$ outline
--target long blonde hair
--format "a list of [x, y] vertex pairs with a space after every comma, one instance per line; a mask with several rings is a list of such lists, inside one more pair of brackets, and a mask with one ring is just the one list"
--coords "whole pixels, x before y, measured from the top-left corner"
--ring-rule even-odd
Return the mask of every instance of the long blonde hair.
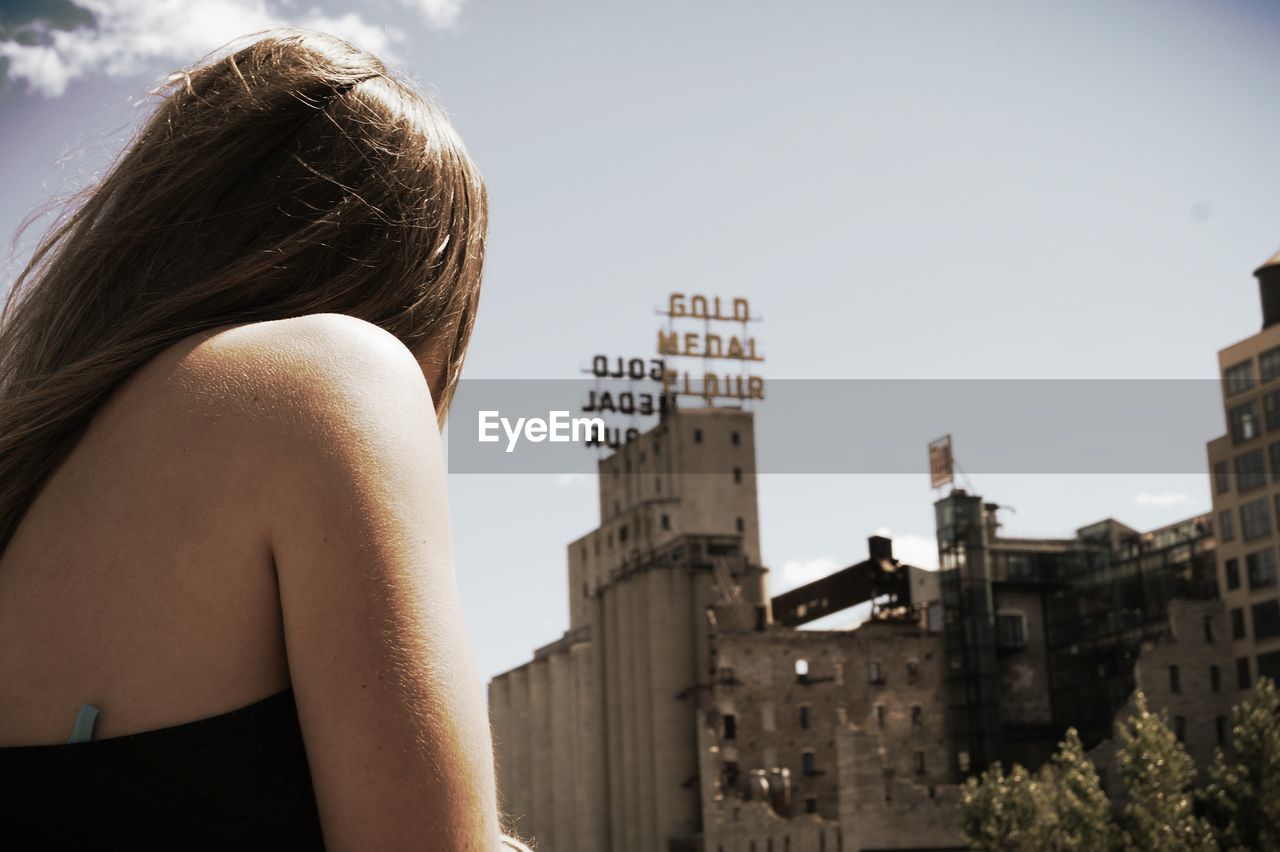
[[332, 36], [302, 31], [278, 31], [173, 78], [157, 110], [103, 179], [45, 235], [8, 294], [0, 321], [0, 550], [4, 547], [41, 486], [68, 454], [105, 398], [137, 368], [167, 346], [189, 335], [218, 326], [319, 313], [344, 313], [380, 325], [417, 354], [433, 351], [445, 359], [446, 385], [435, 400], [441, 425], [456, 385], [477, 309], [487, 223], [487, 197], [483, 180], [443, 113], [374, 57]]

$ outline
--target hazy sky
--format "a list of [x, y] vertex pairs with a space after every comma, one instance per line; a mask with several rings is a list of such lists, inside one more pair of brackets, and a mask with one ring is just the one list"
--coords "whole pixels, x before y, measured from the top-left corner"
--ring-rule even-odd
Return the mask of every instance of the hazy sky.
[[[327, 27], [385, 54], [436, 94], [452, 115], [490, 186], [493, 221], [484, 296], [466, 373], [468, 378], [568, 378], [594, 353], [652, 353], [657, 308], [671, 290], [748, 296], [765, 321], [759, 328], [768, 378], [1214, 378], [1216, 350], [1254, 332], [1261, 321], [1252, 270], [1280, 247], [1280, 4], [1267, 2], [873, 3], [375, 1], [346, 4], [250, 0], [22, 2], [0, 10], [0, 51], [8, 78], [0, 97], [0, 224], [7, 235], [49, 195], [81, 186], [109, 162], [147, 107], [146, 88], [228, 38], [281, 21]], [[482, 673], [487, 677], [523, 661], [567, 624], [564, 546], [598, 522], [592, 478], [454, 475], [450, 479], [457, 568]], [[763, 550], [767, 566], [795, 581], [864, 558], [866, 535], [886, 528], [898, 539], [900, 555], [933, 565], [932, 491], [921, 476], [765, 476], [760, 481]], [[1064, 534], [1107, 515], [1144, 529], [1209, 508], [1204, 476], [996, 476], [973, 473], [975, 490], [1016, 510], [1005, 517], [1010, 534]], [[956, 454], [963, 464], [965, 435], [956, 434]]]

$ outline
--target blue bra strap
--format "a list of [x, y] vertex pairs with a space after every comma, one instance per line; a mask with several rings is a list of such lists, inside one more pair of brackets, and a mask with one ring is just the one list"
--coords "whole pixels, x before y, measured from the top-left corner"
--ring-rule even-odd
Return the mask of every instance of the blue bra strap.
[[84, 703], [79, 709], [76, 716], [71, 736], [67, 743], [71, 744], [87, 742], [92, 739], [94, 726], [99, 713], [98, 707]]

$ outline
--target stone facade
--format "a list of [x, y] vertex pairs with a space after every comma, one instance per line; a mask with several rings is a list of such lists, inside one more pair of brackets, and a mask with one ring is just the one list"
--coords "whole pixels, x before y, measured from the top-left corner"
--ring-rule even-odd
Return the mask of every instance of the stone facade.
[[[1237, 689], [1232, 673], [1234, 656], [1229, 634], [1225, 633], [1227, 619], [1222, 601], [1174, 600], [1169, 605], [1169, 633], [1144, 645], [1135, 664], [1135, 680], [1152, 712], [1164, 712], [1175, 733], [1181, 731], [1184, 744], [1200, 771], [1202, 779], [1218, 748], [1229, 743], [1231, 708], [1246, 695]], [[1121, 793], [1114, 757], [1117, 742], [1112, 738], [1098, 745], [1090, 754], [1108, 788]], [[1115, 719], [1120, 723], [1130, 711], [1128, 705]]]
[[[493, 679], [488, 692], [502, 804], [512, 831], [535, 840], [539, 852], [670, 852], [676, 850], [833, 852], [863, 848], [863, 838], [891, 838], [892, 813], [917, 803], [940, 820], [898, 827], [902, 843], [954, 837], [959, 820], [940, 791], [946, 770], [939, 635], [926, 628], [922, 609], [905, 621], [878, 620], [855, 631], [803, 631], [772, 625], [760, 562], [752, 416], [739, 410], [682, 410], [599, 464], [601, 525], [568, 546], [570, 625], [563, 637], [535, 651], [533, 660]], [[799, 659], [809, 667], [804, 679], [796, 676]], [[842, 813], [868, 827], [849, 828]], [[871, 784], [856, 792], [841, 784]], [[928, 576], [912, 584], [929, 589]]]
[[760, 624], [740, 608], [722, 606], [711, 612], [713, 677], [700, 730], [705, 850], [928, 848], [956, 848], [962, 845], [956, 807], [958, 788], [949, 784], [941, 634], [927, 628], [924, 609], [872, 620], [851, 631], [796, 630]]

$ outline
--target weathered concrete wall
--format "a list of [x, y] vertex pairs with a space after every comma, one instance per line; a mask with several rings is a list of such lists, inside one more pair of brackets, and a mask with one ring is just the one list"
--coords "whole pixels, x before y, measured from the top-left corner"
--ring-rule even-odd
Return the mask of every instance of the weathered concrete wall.
[[506, 798], [507, 792], [511, 789], [513, 782], [510, 771], [509, 758], [509, 746], [512, 736], [510, 713], [510, 697], [511, 677], [509, 672], [492, 679], [488, 687], [488, 703], [490, 724], [495, 756], [495, 774], [499, 795], [499, 810], [504, 816], [510, 812], [510, 804]]
[[551, 779], [549, 775], [551, 710], [549, 668], [547, 659], [535, 659], [528, 665], [529, 705], [528, 740], [529, 744], [528, 797], [529, 831], [544, 848], [552, 852], [556, 849], [552, 803]]
[[1052, 711], [1044, 615], [1040, 590], [1020, 591], [997, 587], [994, 602], [997, 615], [1004, 613], [1021, 613], [1025, 618], [1026, 646], [1021, 650], [1002, 653], [999, 659], [1000, 687], [1000, 717], [1003, 724], [1051, 724]]
[[698, 755], [700, 771], [703, 819], [702, 848], [706, 852], [762, 852], [772, 849], [776, 852], [835, 852], [841, 848], [840, 825], [833, 819], [827, 819], [817, 814], [803, 814], [789, 818], [781, 816], [766, 802], [760, 799], [750, 800], [734, 795], [726, 795], [721, 787], [720, 777], [724, 756], [718, 730], [712, 725], [700, 724], [698, 734]]
[[[948, 781], [941, 636], [912, 623], [873, 621], [854, 631], [799, 631], [773, 627], [765, 631], [717, 631], [715, 644], [717, 674], [712, 705], [718, 728], [725, 733], [725, 715], [733, 715], [736, 735], [732, 742], [722, 741], [727, 760], [736, 761], [744, 778], [749, 769], [782, 766], [791, 769], [795, 804], [802, 811], [807, 799], [814, 798], [818, 812], [834, 818], [838, 809], [837, 782], [834, 766], [836, 727], [852, 723], [874, 733], [899, 776], [936, 784]], [[804, 752], [813, 752], [814, 773], [806, 776], [803, 771]], [[807, 677], [799, 679], [795, 668], [801, 659], [808, 665]]]
[[845, 849], [965, 849], [959, 810], [960, 790], [959, 785], [925, 785], [902, 779], [884, 758], [882, 749], [871, 732], [848, 727], [837, 734], [837, 771], [840, 794], [839, 820]]
[[576, 734], [572, 741], [574, 751], [573, 776], [566, 781], [574, 788], [574, 814], [573, 845], [565, 847], [566, 852], [586, 852], [608, 848], [603, 826], [607, 818], [606, 787], [607, 782], [604, 740], [602, 736], [599, 697], [595, 682], [596, 663], [593, 643], [584, 642], [573, 645], [570, 651], [575, 694], [573, 728]]
[[[948, 784], [942, 667], [942, 638], [912, 621], [872, 621], [853, 631], [752, 630], [746, 608], [716, 607], [712, 645], [716, 674], [699, 730], [705, 850], [767, 850], [959, 847], [964, 839], [959, 835], [958, 788]], [[750, 779], [752, 770], [788, 770], [791, 794], [768, 805]], [[813, 752], [814, 772], [806, 776], [803, 753]], [[725, 768], [736, 764], [738, 783], [730, 781]], [[807, 663], [807, 676], [797, 677], [796, 661]]]
[[[1185, 721], [1185, 745], [1203, 776], [1218, 746], [1218, 725], [1222, 727], [1229, 743], [1231, 707], [1246, 695], [1236, 689], [1232, 645], [1224, 606], [1221, 601], [1172, 600], [1169, 605], [1170, 634], [1144, 646], [1134, 668], [1136, 687], [1144, 693], [1150, 711], [1166, 713], [1171, 729], [1180, 715]], [[1110, 791], [1123, 792], [1117, 772], [1114, 753], [1119, 744], [1113, 736], [1089, 752]], [[1179, 691], [1174, 692], [1170, 666], [1177, 666]], [[1211, 669], [1218, 668], [1218, 689], [1214, 689]], [[1117, 717], [1117, 723], [1127, 717], [1132, 710], [1127, 706]], [[1210, 624], [1210, 633], [1205, 632], [1206, 616]]]
[[508, 765], [507, 776], [510, 785], [500, 791], [507, 807], [507, 815], [514, 830], [522, 836], [530, 836], [533, 826], [529, 816], [532, 805], [531, 790], [532, 767], [530, 761], [531, 740], [529, 696], [529, 669], [527, 664], [506, 674], [509, 680], [510, 706], [508, 735], [507, 742], [498, 744], [497, 759], [500, 764], [504, 762]]

